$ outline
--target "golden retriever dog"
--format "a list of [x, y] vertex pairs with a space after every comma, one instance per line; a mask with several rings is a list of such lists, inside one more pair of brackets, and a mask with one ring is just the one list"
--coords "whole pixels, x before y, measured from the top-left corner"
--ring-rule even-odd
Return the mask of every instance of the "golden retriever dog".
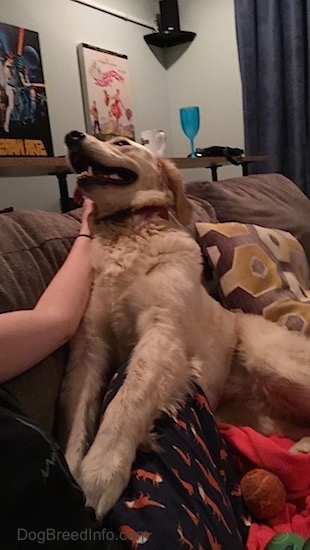
[[[93, 244], [94, 281], [90, 301], [83, 320], [74, 340], [61, 398], [68, 435], [66, 456], [70, 469], [85, 491], [87, 503], [95, 509], [98, 518], [102, 517], [118, 499], [129, 481], [131, 468], [138, 446], [152, 444], [152, 427], [163, 411], [174, 414], [196, 380], [204, 390], [213, 409], [222, 420], [249, 425], [264, 434], [281, 433], [297, 440], [303, 438], [301, 449], [310, 450], [310, 384], [310, 340], [257, 316], [230, 312], [209, 296], [201, 283], [202, 261], [200, 248], [186, 229], [191, 217], [191, 205], [186, 197], [180, 172], [167, 159], [155, 157], [146, 147], [120, 136], [105, 142], [73, 130], [66, 137], [69, 160], [78, 177], [78, 185], [83, 195], [94, 200], [95, 230]], [[128, 363], [126, 379], [99, 422], [102, 396], [113, 373], [113, 365]]]

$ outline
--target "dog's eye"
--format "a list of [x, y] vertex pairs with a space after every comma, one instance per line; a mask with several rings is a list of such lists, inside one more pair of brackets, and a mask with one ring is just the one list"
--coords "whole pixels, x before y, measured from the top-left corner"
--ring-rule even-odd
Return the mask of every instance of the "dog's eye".
[[114, 145], [121, 146], [130, 145], [130, 143], [128, 141], [124, 140], [119, 140], [115, 142], [114, 141]]

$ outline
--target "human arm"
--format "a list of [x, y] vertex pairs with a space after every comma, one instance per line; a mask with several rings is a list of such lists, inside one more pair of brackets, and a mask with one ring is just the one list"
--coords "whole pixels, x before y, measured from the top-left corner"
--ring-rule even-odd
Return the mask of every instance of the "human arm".
[[[46, 289], [33, 309], [21, 311], [9, 312], [0, 315], [0, 383], [8, 380], [24, 372], [36, 364], [66, 342], [73, 336], [77, 329], [88, 301], [92, 277], [91, 258], [91, 239], [86, 237], [79, 237], [75, 241], [67, 258]], [[89, 219], [92, 209], [92, 201], [86, 201], [81, 223], [80, 234], [90, 234]]]

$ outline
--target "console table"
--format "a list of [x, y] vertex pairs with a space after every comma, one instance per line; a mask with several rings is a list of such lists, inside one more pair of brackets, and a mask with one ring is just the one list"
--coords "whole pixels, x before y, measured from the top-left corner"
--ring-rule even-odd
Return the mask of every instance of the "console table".
[[[66, 212], [75, 207], [68, 193], [67, 179], [67, 175], [72, 173], [67, 164], [65, 156], [58, 157], [27, 157], [0, 157], [0, 177], [27, 177], [49, 175], [57, 177], [59, 186], [61, 206], [62, 212]], [[179, 169], [202, 168], [209, 168], [212, 173], [212, 180], [217, 182], [217, 169], [222, 166], [232, 165], [229, 161], [222, 157], [207, 157], [189, 158], [170, 158]], [[267, 160], [267, 156], [241, 156], [234, 158], [242, 168], [243, 176], [248, 175], [248, 167], [250, 163]]]

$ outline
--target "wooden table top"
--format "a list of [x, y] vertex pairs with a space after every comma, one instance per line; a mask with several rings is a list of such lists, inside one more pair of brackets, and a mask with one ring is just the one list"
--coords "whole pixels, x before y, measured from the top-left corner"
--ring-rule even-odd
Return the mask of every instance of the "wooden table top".
[[[184, 158], [176, 157], [169, 159], [174, 162], [179, 169], [201, 168], [222, 167], [220, 166], [232, 165], [232, 163], [224, 157], [198, 157], [194, 158], [188, 157]], [[234, 159], [242, 164], [254, 162], [267, 160], [267, 156], [262, 155], [260, 156], [233, 156]]]
[[65, 155], [59, 157], [0, 157], [0, 177], [25, 177], [32, 176], [53, 175], [57, 175], [62, 173], [67, 174], [72, 173], [66, 161]]
[[[0, 157], [0, 177], [21, 177], [68, 174], [72, 173], [66, 161], [66, 156], [61, 156], [57, 157]], [[177, 157], [171, 159], [179, 169], [204, 168], [218, 167], [231, 164], [226, 158], [220, 157], [215, 157], [183, 158]], [[266, 160], [268, 156], [243, 156], [239, 157], [233, 157], [242, 164], [258, 161]]]

